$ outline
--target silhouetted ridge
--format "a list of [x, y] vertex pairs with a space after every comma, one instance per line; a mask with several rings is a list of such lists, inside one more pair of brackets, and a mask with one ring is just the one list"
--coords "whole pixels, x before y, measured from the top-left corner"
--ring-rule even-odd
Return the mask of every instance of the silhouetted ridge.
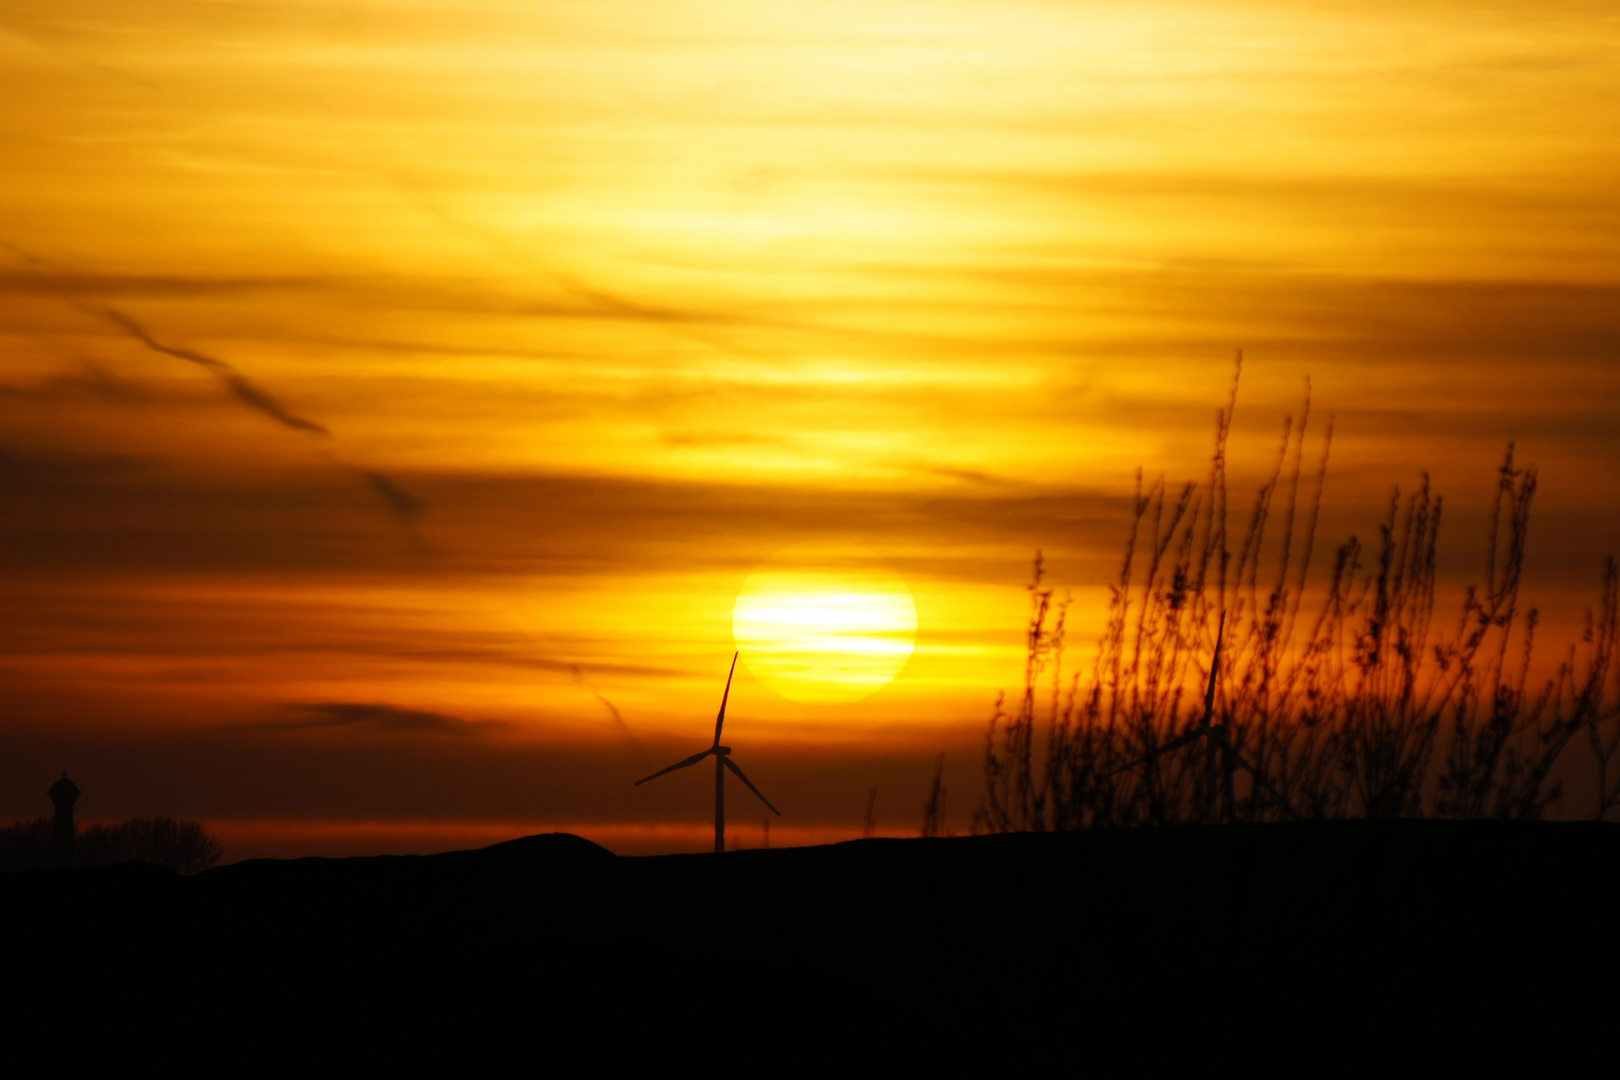
[[282, 889], [290, 893], [311, 887], [317, 881], [325, 888], [364, 889], [369, 885], [396, 887], [402, 882], [433, 880], [452, 890], [461, 885], [472, 888], [488, 877], [571, 880], [587, 874], [588, 869], [614, 863], [618, 857], [606, 849], [573, 834], [553, 833], [520, 838], [483, 848], [426, 855], [385, 855], [336, 858], [256, 859], [223, 866], [199, 876], [205, 888], [231, 891], [248, 879], [263, 887]]
[[[554, 833], [443, 855], [249, 861], [186, 877], [143, 866], [0, 876], [0, 901], [21, 933], [8, 956], [13, 982], [47, 999], [123, 978], [131, 995], [166, 994], [247, 1015], [289, 1003], [340, 1024], [459, 1014], [473, 1032], [493, 1018], [520, 1031], [611, 1027], [619, 1049], [665, 1021], [700, 1031], [719, 1001], [743, 1030], [831, 1038], [854, 1018], [878, 1024], [923, 1008], [934, 1039], [991, 1038], [1000, 1046], [1040, 1040], [1078, 1052], [1163, 1039], [1166, 1020], [1259, 1034], [1258, 1056], [1305, 1042], [1363, 1062], [1351, 1075], [1385, 1075], [1389, 1061], [1376, 1039], [1439, 1040], [1461, 1054], [1498, 1053], [1503, 1038], [1552, 1030], [1568, 1045], [1611, 1039], [1620, 996], [1620, 938], [1613, 931], [1620, 888], [1620, 824], [1354, 820], [998, 834], [955, 838], [851, 841], [834, 846], [621, 858], [579, 837]], [[1319, 1073], [1294, 1059], [1288, 1075]]]
[[452, 852], [426, 857], [433, 860], [468, 859], [522, 861], [532, 861], [554, 866], [585, 866], [618, 859], [614, 853], [588, 840], [573, 834], [555, 832], [529, 836], [499, 843], [480, 849]]

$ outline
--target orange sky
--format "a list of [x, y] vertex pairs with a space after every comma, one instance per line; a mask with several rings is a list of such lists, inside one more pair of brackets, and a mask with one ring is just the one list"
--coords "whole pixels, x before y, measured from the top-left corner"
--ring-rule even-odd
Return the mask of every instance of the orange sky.
[[977, 740], [996, 689], [1016, 684], [1029, 557], [1044, 547], [1058, 583], [1075, 590], [1083, 642], [1115, 561], [1134, 471], [1197, 479], [1237, 346], [1248, 356], [1234, 448], [1240, 467], [1259, 467], [1309, 375], [1318, 412], [1337, 418], [1326, 538], [1372, 529], [1388, 489], [1429, 469], [1448, 498], [1450, 574], [1474, 573], [1479, 516], [1506, 439], [1543, 470], [1528, 589], [1567, 622], [1620, 538], [1620, 11], [1604, 3], [649, 3], [0, 0], [0, 591], [0, 813], [38, 813], [55, 770], [73, 770], [89, 815], [177, 812], [218, 822], [232, 852], [444, 846], [444, 837], [561, 825], [625, 850], [686, 845], [708, 811], [701, 778], [632, 791], [628, 781], [702, 743], [732, 646], [730, 607], [749, 571], [786, 545], [858, 544], [903, 577], [916, 597], [918, 645], [896, 682], [857, 704], [794, 704], [740, 672], [730, 730], [741, 760], [807, 837], [857, 827], [874, 786], [882, 828], [915, 830], [936, 754], [948, 750], [954, 823], [965, 830], [976, 798]]

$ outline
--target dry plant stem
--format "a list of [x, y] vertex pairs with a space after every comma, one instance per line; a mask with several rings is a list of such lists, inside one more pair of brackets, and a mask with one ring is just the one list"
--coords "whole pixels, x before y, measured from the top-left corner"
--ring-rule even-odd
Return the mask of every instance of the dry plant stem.
[[924, 808], [924, 820], [921, 832], [922, 838], [946, 836], [945, 819], [946, 811], [947, 789], [943, 783], [943, 769], [946, 755], [941, 754], [931, 787], [929, 798]]
[[1594, 817], [1601, 821], [1613, 809], [1620, 807], [1620, 774], [1610, 775], [1614, 760], [1620, 748], [1620, 707], [1608, 692], [1610, 682], [1620, 680], [1620, 666], [1615, 663], [1615, 643], [1620, 637], [1620, 576], [1614, 558], [1606, 561], [1602, 591], [1597, 612], [1588, 612], [1582, 643], [1587, 652], [1587, 665], [1579, 703], [1595, 767], [1597, 799]]
[[[1137, 486], [1119, 577], [1111, 589], [1108, 619], [1088, 675], [1063, 675], [1066, 599], [1055, 600], [1038, 552], [1033, 572], [1024, 690], [1011, 714], [999, 696], [985, 737], [985, 796], [974, 823], [978, 831], [1029, 831], [1201, 820], [1211, 799], [1227, 822], [1342, 817], [1540, 818], [1561, 795], [1549, 778], [1555, 763], [1583, 731], [1595, 763], [1598, 818], [1620, 807], [1620, 663], [1620, 582], [1612, 559], [1582, 643], [1541, 686], [1530, 686], [1537, 614], [1519, 602], [1536, 471], [1516, 467], [1511, 443], [1501, 464], [1487, 538], [1484, 583], [1466, 591], [1452, 632], [1435, 631], [1436, 555], [1444, 505], [1424, 477], [1410, 495], [1393, 492], [1371, 561], [1355, 536], [1341, 545], [1304, 613], [1333, 437], [1330, 422], [1309, 484], [1304, 478], [1310, 414], [1309, 383], [1298, 423], [1285, 418], [1276, 460], [1236, 537], [1228, 528], [1227, 447], [1241, 366], [1240, 355], [1230, 400], [1217, 414], [1209, 478], [1171, 493], [1163, 480]], [[1226, 641], [1215, 685], [1215, 722], [1253, 777], [1230, 755], [1212, 779], [1203, 742], [1194, 738], [1223, 613]]]

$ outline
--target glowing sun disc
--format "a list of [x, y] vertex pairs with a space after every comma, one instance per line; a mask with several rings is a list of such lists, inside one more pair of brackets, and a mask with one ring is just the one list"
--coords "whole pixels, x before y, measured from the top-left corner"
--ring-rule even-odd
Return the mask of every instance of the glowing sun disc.
[[788, 548], [760, 565], [745, 581], [736, 600], [733, 616], [734, 638], [749, 671], [768, 688], [786, 698], [803, 702], [851, 702], [868, 696], [895, 679], [913, 652], [917, 623], [915, 602], [901, 577], [869, 560], [814, 548]]

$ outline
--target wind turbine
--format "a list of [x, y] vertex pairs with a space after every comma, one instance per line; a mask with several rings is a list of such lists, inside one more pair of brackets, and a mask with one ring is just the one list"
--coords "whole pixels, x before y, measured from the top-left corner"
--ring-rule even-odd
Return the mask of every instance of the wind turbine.
[[1226, 737], [1227, 723], [1213, 724], [1216, 684], [1219, 674], [1226, 616], [1224, 611], [1221, 616], [1213, 661], [1206, 691], [1202, 721], [1198, 727], [1143, 756], [1106, 774], [1112, 775], [1129, 770], [1201, 739], [1206, 742], [1206, 785], [1205, 824], [1214, 824], [1218, 817], [1218, 777], [1224, 762], [1224, 786], [1229, 807], [1235, 807], [1234, 776], [1239, 765], [1252, 775], [1256, 783], [1263, 787], [1285, 806], [1289, 806], [1288, 800], [1251, 764], [1243, 757]]
[[707, 749], [636, 782], [634, 787], [666, 774], [697, 764], [710, 755], [715, 756], [715, 853], [725, 852], [724, 827], [724, 792], [725, 770], [730, 769], [776, 816], [781, 816], [779, 811], [771, 804], [730, 758], [731, 748], [720, 743], [729, 691], [738, 657], [735, 652], [717, 718], [713, 744]]

